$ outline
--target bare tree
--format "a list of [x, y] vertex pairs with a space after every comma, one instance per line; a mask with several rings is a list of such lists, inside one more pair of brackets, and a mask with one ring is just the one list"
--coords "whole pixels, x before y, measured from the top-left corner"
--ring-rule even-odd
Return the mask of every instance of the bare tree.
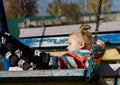
[[36, 15], [38, 12], [36, 6], [36, 1], [34, 0], [4, 0], [4, 6], [6, 14], [7, 17], [10, 18], [19, 17], [23, 17], [25, 14], [26, 17], [31, 16], [36, 16]]
[[[110, 11], [112, 4], [111, 2], [113, 1], [109, 0], [102, 0], [102, 12], [106, 12]], [[98, 2], [100, 1], [98, 0], [96, 2], [93, 0], [88, 0], [89, 3], [88, 3], [90, 7], [90, 13], [96, 13], [97, 12], [97, 8], [99, 4]]]
[[70, 22], [74, 23], [72, 22], [77, 23], [79, 20], [80, 14], [80, 10], [78, 5], [75, 3], [71, 2], [71, 0], [70, 1], [70, 3], [66, 3], [64, 0], [62, 1], [58, 0], [54, 0], [53, 3], [49, 4], [48, 5], [48, 10], [50, 15], [53, 16], [62, 15], [66, 16], [69, 20], [68, 22]]
[[38, 12], [36, 4], [37, 1], [35, 0], [19, 0], [19, 1], [21, 4], [21, 6], [23, 10], [22, 13], [23, 11], [23, 16], [27, 17], [32, 16], [36, 16]]

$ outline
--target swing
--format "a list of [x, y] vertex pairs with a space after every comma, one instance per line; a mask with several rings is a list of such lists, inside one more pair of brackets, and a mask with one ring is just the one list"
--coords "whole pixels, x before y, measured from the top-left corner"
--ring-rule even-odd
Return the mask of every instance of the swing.
[[[86, 85], [90, 84], [89, 82], [93, 82], [92, 83], [94, 83], [94, 81], [91, 81], [92, 76], [93, 78], [93, 72], [92, 68], [93, 70], [92, 64], [93, 64], [92, 62], [96, 53], [94, 53], [92, 58], [91, 59], [91, 65], [87, 72], [86, 76], [90, 79], [89, 81], [85, 81], [86, 79], [85, 75], [84, 77], [85, 73], [85, 70], [83, 69], [77, 69], [65, 70], [67, 69], [63, 70], [49, 70], [29, 71], [12, 72], [8, 72], [4, 71], [0, 72], [0, 81], [4, 83], [7, 81], [8, 82], [13, 82], [15, 83], [11, 85], [17, 84], [14, 82], [24, 82], [26, 83], [27, 81], [27, 84], [31, 85], [31, 83], [37, 84], [41, 83], [42, 84], [51, 84], [49, 85], [56, 84], [71, 84], [69, 85], [76, 84], [81, 84]], [[97, 28], [95, 32], [96, 32], [95, 37], [97, 41], [97, 36], [99, 25], [99, 17], [101, 16], [98, 16], [98, 19], [96, 27]], [[44, 30], [42, 35], [44, 36]], [[99, 15], [100, 13], [100, 9], [98, 14]], [[98, 1], [101, 2], [101, 0]], [[102, 3], [98, 4], [101, 5], [101, 4]], [[101, 83], [100, 85], [102, 85]], [[42, 44], [42, 41], [41, 42]]]

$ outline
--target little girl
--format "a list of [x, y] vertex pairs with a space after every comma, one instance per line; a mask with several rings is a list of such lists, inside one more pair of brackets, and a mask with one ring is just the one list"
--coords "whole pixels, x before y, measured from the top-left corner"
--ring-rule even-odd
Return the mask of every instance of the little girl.
[[[69, 35], [68, 40], [68, 45], [67, 50], [68, 48], [68, 53], [65, 54], [61, 56], [54, 56], [44, 52], [40, 52], [42, 51], [39, 49], [31, 48], [23, 44], [8, 33], [1, 31], [0, 34], [0, 38], [1, 44], [0, 53], [8, 59], [12, 67], [13, 66], [17, 66], [23, 69], [23, 70], [27, 70], [46, 69], [71, 69], [82, 68], [87, 69], [89, 64], [88, 62], [91, 56], [92, 52], [91, 47], [94, 41], [94, 40], [91, 33], [88, 31], [91, 27], [88, 25], [82, 25], [79, 29]], [[96, 63], [100, 63], [100, 56], [102, 56], [98, 54], [95, 58], [94, 61]], [[98, 41], [97, 43], [102, 49], [104, 46], [104, 42], [100, 41]]]

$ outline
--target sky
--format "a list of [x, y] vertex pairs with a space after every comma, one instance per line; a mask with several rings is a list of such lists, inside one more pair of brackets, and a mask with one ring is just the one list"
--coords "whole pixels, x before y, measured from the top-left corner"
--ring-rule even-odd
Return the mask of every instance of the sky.
[[113, 0], [112, 4], [113, 2], [112, 11], [120, 11], [120, 0]]
[[[47, 5], [48, 3], [52, 3], [53, 0], [38, 0], [38, 8], [40, 12], [41, 15], [46, 15], [47, 13], [46, 8], [47, 10]], [[120, 0], [112, 0], [112, 6], [111, 10], [114, 11], [120, 11]], [[79, 3], [80, 0], [72, 0], [71, 1]], [[66, 1], [70, 1], [70, 0], [66, 0]], [[82, 1], [83, 0], [81, 0], [81, 1]], [[41, 2], [42, 2], [42, 3], [41, 4]], [[43, 8], [44, 8], [44, 9], [43, 10]]]

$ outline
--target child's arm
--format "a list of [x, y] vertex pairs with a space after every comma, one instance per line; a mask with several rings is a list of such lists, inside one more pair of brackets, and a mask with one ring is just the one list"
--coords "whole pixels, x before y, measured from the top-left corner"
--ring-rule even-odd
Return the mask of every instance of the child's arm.
[[87, 70], [86, 77], [89, 78], [91, 77], [91, 73], [93, 73], [93, 69], [100, 64], [102, 55], [103, 53], [102, 49], [105, 47], [105, 43], [103, 41], [99, 40], [95, 43], [98, 44], [92, 48], [93, 52], [92, 51], [91, 57], [89, 61], [89, 65]]
[[97, 40], [96, 44], [97, 42], [97, 46], [98, 44], [101, 48], [102, 50], [105, 46], [105, 43], [103, 41], [99, 40]]
[[103, 52], [103, 48], [105, 47], [105, 43], [103, 41], [99, 40], [98, 39], [96, 43], [97, 45], [96, 47], [95, 45], [95, 50], [93, 51], [96, 51], [96, 55], [94, 59], [94, 65], [99, 65], [101, 61], [101, 59]]

